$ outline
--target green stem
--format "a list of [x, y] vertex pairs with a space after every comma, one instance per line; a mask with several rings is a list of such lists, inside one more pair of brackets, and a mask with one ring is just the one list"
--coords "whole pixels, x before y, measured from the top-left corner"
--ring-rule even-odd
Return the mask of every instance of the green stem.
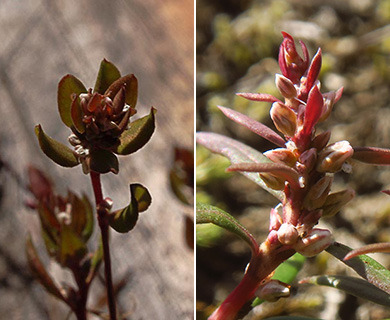
[[110, 320], [116, 320], [116, 307], [113, 286], [111, 266], [110, 252], [109, 247], [109, 225], [108, 220], [107, 211], [105, 207], [101, 205], [103, 201], [103, 197], [100, 178], [100, 173], [95, 172], [91, 170], [90, 175], [95, 197], [97, 212], [97, 216], [102, 238], [104, 266], [108, 305], [110, 317]]

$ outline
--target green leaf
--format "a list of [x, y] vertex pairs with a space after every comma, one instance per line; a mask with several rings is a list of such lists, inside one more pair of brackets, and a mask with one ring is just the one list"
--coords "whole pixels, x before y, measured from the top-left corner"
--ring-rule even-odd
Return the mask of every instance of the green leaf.
[[130, 187], [132, 193], [133, 193], [138, 205], [138, 212], [143, 212], [147, 210], [150, 205], [152, 201], [151, 195], [150, 194], [146, 187], [140, 184], [131, 184]]
[[137, 151], [145, 145], [150, 139], [155, 129], [155, 113], [158, 111], [152, 107], [149, 115], [148, 115], [136, 120], [130, 124], [130, 128], [123, 132], [120, 138], [120, 144], [116, 152], [120, 155], [127, 155], [133, 153]]
[[57, 286], [49, 274], [46, 270], [42, 262], [39, 257], [30, 235], [28, 235], [26, 242], [26, 253], [29, 266], [32, 272], [39, 282], [45, 287], [48, 292], [66, 303], [66, 298], [62, 295], [60, 288], [57, 287]]
[[58, 105], [58, 109], [62, 120], [64, 124], [70, 128], [73, 124], [71, 113], [72, 95], [74, 94], [78, 95], [82, 93], [87, 93], [87, 89], [85, 87], [82, 82], [72, 75], [68, 74], [61, 79], [58, 85], [57, 99]]
[[[238, 141], [215, 133], [205, 132], [197, 133], [197, 142], [207, 148], [211, 151], [222, 155], [228, 158], [232, 164], [249, 163], [272, 163], [272, 161], [256, 150]], [[260, 177], [258, 173], [254, 172], [239, 172], [260, 186], [281, 201], [284, 199], [284, 193], [280, 191], [274, 190], [266, 186], [266, 185]]]
[[109, 61], [105, 59], [103, 59], [100, 65], [100, 66], [98, 74], [94, 88], [94, 92], [97, 92], [101, 94], [104, 94], [107, 89], [114, 82], [121, 76], [119, 71], [115, 65]]
[[324, 275], [322, 276], [314, 276], [306, 278], [300, 281], [300, 283], [307, 283], [331, 287], [341, 290], [356, 297], [361, 298], [385, 306], [390, 307], [390, 295], [375, 286], [364, 280], [359, 278], [346, 276], [336, 276]]
[[389, 294], [390, 294], [390, 271], [373, 259], [365, 255], [361, 255], [357, 257], [352, 258], [346, 261], [343, 260], [344, 258], [352, 249], [338, 242], [335, 242], [327, 248], [326, 251], [331, 254], [350, 267], [356, 271], [359, 275], [365, 279], [370, 283]]
[[35, 133], [38, 139], [40, 147], [45, 154], [52, 160], [59, 165], [65, 167], [73, 167], [79, 164], [78, 160], [71, 149], [59, 142], [46, 135], [40, 125], [36, 125], [35, 128]]
[[127, 75], [122, 77], [118, 79], [109, 86], [105, 93], [106, 94], [113, 100], [115, 96], [119, 91], [122, 87], [124, 84], [126, 89], [125, 94], [125, 103], [129, 105], [130, 107], [135, 108], [137, 100], [138, 90], [138, 82], [136, 78], [133, 74], [129, 74]]
[[131, 201], [129, 205], [123, 209], [117, 210], [111, 213], [109, 217], [109, 223], [112, 228], [118, 232], [123, 233], [128, 232], [134, 228], [138, 219], [139, 212], [144, 211], [148, 208], [151, 202], [151, 197], [148, 191], [145, 187], [140, 184], [131, 184], [130, 187]]
[[61, 237], [60, 242], [60, 247], [58, 259], [61, 265], [69, 267], [77, 263], [84, 257], [87, 252], [86, 244], [82, 241], [81, 237], [72, 230], [70, 226], [63, 224], [60, 236]]
[[119, 163], [117, 157], [110, 151], [103, 149], [92, 149], [94, 150], [90, 150], [90, 155], [89, 153], [90, 159], [90, 169], [93, 171], [104, 174], [105, 173], [111, 172], [115, 174], [119, 173]]
[[[272, 279], [278, 280], [284, 283], [291, 284], [295, 279], [297, 275], [302, 268], [307, 258], [296, 252], [294, 255], [284, 262], [277, 267], [273, 276], [272, 275]], [[255, 307], [265, 301], [261, 299], [257, 298], [252, 302], [252, 307]]]
[[251, 249], [253, 254], [257, 253], [259, 249], [259, 246], [254, 238], [245, 227], [240, 224], [234, 217], [222, 210], [214, 206], [209, 205], [200, 203], [196, 203], [196, 223], [199, 224], [206, 223], [210, 223], [214, 224], [235, 234], [248, 243]]

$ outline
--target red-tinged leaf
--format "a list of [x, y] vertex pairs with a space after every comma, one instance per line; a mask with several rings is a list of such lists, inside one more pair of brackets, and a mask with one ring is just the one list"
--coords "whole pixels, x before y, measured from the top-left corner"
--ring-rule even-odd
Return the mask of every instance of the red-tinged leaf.
[[352, 158], [360, 161], [365, 163], [377, 165], [390, 165], [390, 149], [379, 148], [373, 147], [354, 147], [354, 153], [352, 157]]
[[343, 291], [356, 297], [360, 298], [385, 306], [390, 307], [390, 295], [368, 282], [362, 279], [348, 276], [338, 276], [324, 275], [322, 276], [314, 276], [305, 278], [298, 283], [303, 284], [312, 284], [326, 286], [338, 289]]
[[82, 122], [83, 117], [83, 113], [81, 109], [80, 102], [80, 98], [76, 95], [74, 95], [73, 98], [71, 106], [71, 116], [73, 125], [77, 131], [81, 134], [85, 132], [85, 125], [83, 121]]
[[46, 135], [40, 125], [35, 126], [35, 133], [38, 139], [40, 147], [45, 154], [52, 160], [59, 165], [65, 167], [73, 167], [79, 164], [78, 160], [71, 149], [59, 142]]
[[390, 271], [386, 268], [373, 259], [365, 255], [361, 255], [350, 259], [346, 261], [344, 259], [348, 253], [352, 251], [352, 249], [340, 243], [335, 242], [326, 249], [327, 252], [331, 254], [345, 264], [355, 270], [358, 274], [369, 282], [377, 287], [382, 290], [390, 294]]
[[131, 200], [130, 204], [126, 207], [122, 209], [112, 212], [109, 217], [109, 223], [111, 227], [115, 230], [120, 233], [126, 233], [133, 229], [138, 219], [139, 213], [146, 210], [149, 206], [151, 202], [151, 197], [148, 191], [145, 187], [140, 184], [131, 184], [130, 187]]
[[129, 129], [125, 130], [122, 134], [120, 138], [120, 144], [117, 150], [117, 154], [122, 155], [127, 155], [135, 152], [142, 148], [150, 139], [155, 129], [155, 115], [157, 110], [152, 107], [149, 115], [143, 117], [132, 122]]
[[390, 251], [390, 243], [373, 243], [375, 244], [370, 244], [357, 249], [355, 249], [349, 252], [344, 258], [344, 260], [348, 260], [352, 258], [363, 254], [384, 252], [389, 253]]
[[94, 149], [90, 151], [89, 158], [90, 160], [89, 165], [91, 170], [102, 174], [106, 173], [111, 172], [115, 174], [118, 174], [119, 170], [119, 163], [117, 158], [115, 154], [108, 150], [102, 149]]
[[26, 239], [26, 253], [29, 266], [33, 274], [37, 279], [45, 288], [49, 293], [61, 300], [67, 303], [66, 299], [60, 289], [55, 283], [49, 274], [46, 270], [42, 262], [39, 257], [30, 235]]
[[235, 94], [246, 99], [253, 101], [273, 102], [281, 102], [280, 100], [269, 94], [257, 93], [237, 93]]
[[135, 108], [137, 100], [138, 90], [138, 83], [137, 79], [133, 74], [129, 74], [118, 79], [111, 84], [107, 89], [105, 93], [107, 95], [113, 100], [116, 95], [123, 86], [125, 86], [126, 92], [126, 97], [125, 101], [130, 107]]
[[[201, 132], [197, 134], [197, 142], [207, 148], [211, 151], [222, 155], [228, 158], [232, 164], [245, 163], [272, 163], [272, 161], [256, 150], [236, 140], [215, 133]], [[260, 177], [258, 173], [246, 172], [241, 173], [270, 193], [281, 201], [285, 198], [283, 192], [274, 190], [266, 186], [266, 185]]]
[[228, 172], [234, 171], [255, 172], [259, 173], [268, 172], [278, 177], [280, 177], [288, 181], [294, 189], [301, 189], [298, 181], [299, 177], [298, 173], [290, 167], [281, 163], [240, 163], [238, 164], [233, 164], [229, 167], [227, 169]]
[[28, 175], [29, 183], [28, 187], [29, 189], [33, 194], [37, 200], [41, 201], [44, 199], [48, 199], [49, 197], [53, 192], [53, 187], [52, 183], [46, 175], [42, 171], [35, 167], [29, 164], [28, 169]]
[[72, 95], [75, 94], [78, 96], [82, 93], [86, 93], [88, 91], [85, 87], [82, 82], [72, 75], [68, 74], [61, 79], [58, 85], [57, 99], [59, 112], [62, 120], [64, 124], [70, 128], [73, 124], [71, 113]]
[[259, 245], [249, 231], [238, 222], [234, 217], [222, 210], [214, 206], [209, 205], [200, 203], [196, 203], [196, 224], [210, 223], [214, 224], [235, 234], [245, 241], [250, 246], [253, 256], [257, 254], [259, 250]]
[[304, 115], [304, 119], [303, 130], [305, 134], [309, 135], [312, 131], [315, 125], [316, 125], [322, 114], [323, 106], [323, 99], [322, 95], [317, 86], [315, 86], [310, 90], [306, 107]]
[[84, 257], [88, 250], [87, 249], [86, 245], [79, 235], [74, 232], [69, 225], [63, 224], [62, 226], [60, 244], [58, 255], [58, 261], [64, 266], [71, 267], [75, 265], [75, 263], [79, 263]]
[[101, 94], [104, 94], [111, 84], [121, 77], [121, 75], [119, 71], [115, 65], [109, 61], [105, 59], [103, 59], [101, 63], [96, 81], [94, 88], [94, 92], [97, 92]]
[[382, 192], [388, 195], [390, 195], [390, 190], [383, 190]]
[[70, 226], [73, 231], [78, 235], [81, 236], [87, 222], [87, 213], [85, 208], [84, 203], [77, 195], [70, 191], [68, 191], [68, 201], [70, 202], [71, 208], [71, 215]]
[[335, 97], [334, 102], [335, 103], [340, 100], [340, 97], [341, 99], [343, 93], [344, 87], [339, 88], [336, 92], [336, 93]]
[[315, 55], [312, 60], [309, 68], [308, 71], [307, 77], [305, 90], [304, 94], [306, 95], [310, 91], [317, 79], [319, 75], [321, 67], [322, 60], [321, 49], [318, 49], [317, 53]]
[[245, 115], [231, 109], [219, 106], [218, 107], [227, 117], [236, 122], [244, 126], [253, 132], [275, 144], [278, 146], [283, 147], [286, 145], [284, 139], [271, 129], [265, 125]]

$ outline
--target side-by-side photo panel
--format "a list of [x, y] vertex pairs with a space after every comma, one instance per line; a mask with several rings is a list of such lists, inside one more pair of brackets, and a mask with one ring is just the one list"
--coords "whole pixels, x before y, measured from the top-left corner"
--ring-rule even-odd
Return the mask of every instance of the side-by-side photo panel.
[[368, 319], [385, 319], [390, 317], [390, 259], [386, 254], [365, 255], [376, 252], [390, 252], [390, 180], [389, 176], [390, 132], [389, 58], [390, 20], [388, 1], [346, 1], [342, 3], [331, 1], [219, 1], [201, 0], [196, 3], [196, 100], [196, 318], [200, 320], [321, 319], [325, 320]]
[[0, 4], [0, 177], [0, 318], [34, 320], [161, 319], [178, 320], [194, 318], [194, 187], [194, 1], [114, 0], [49, 1], [41, 0], [22, 1], [3, 0]]

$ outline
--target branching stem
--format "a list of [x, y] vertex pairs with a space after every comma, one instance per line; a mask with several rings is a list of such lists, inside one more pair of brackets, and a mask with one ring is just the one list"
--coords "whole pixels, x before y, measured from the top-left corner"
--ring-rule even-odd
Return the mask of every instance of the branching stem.
[[99, 225], [101, 232], [103, 248], [103, 255], [105, 272], [105, 276], [107, 295], [108, 305], [110, 317], [110, 320], [116, 320], [116, 307], [113, 286], [110, 255], [109, 246], [109, 228], [107, 212], [106, 208], [102, 205], [103, 199], [103, 195], [101, 186], [100, 173], [95, 172], [91, 170], [90, 174], [93, 190], [94, 192], [97, 211], [97, 216]]

